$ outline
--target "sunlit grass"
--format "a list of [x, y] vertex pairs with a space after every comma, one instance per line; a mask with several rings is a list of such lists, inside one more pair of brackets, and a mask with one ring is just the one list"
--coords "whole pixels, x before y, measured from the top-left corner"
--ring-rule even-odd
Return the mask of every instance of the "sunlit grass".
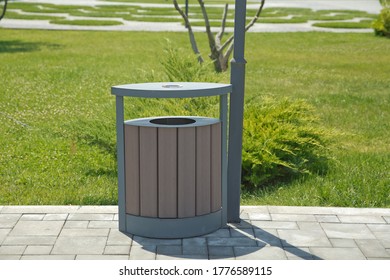
[[[191, 51], [186, 33], [48, 31], [0, 29], [0, 75], [5, 82], [0, 83], [0, 198], [0, 204], [117, 204], [117, 187], [115, 133], [115, 99], [110, 93], [110, 86], [127, 83], [144, 82], [152, 76], [163, 79], [161, 60], [167, 37], [175, 46]], [[390, 207], [390, 180], [388, 170], [390, 170], [390, 87], [388, 75], [390, 71], [390, 47], [388, 40], [365, 34], [291, 33], [260, 34], [248, 33], [246, 49], [246, 102], [262, 102], [264, 97], [303, 99], [315, 107], [322, 127], [335, 131], [335, 137], [329, 149], [333, 159], [326, 174], [315, 174], [286, 182], [275, 182], [255, 191], [243, 190], [243, 204], [308, 205], [370, 207]], [[172, 102], [132, 99], [126, 103], [126, 119], [154, 115], [165, 115], [180, 110]], [[204, 54], [208, 53], [206, 40], [200, 40], [200, 48]], [[225, 83], [229, 80], [228, 72], [223, 78]], [[204, 34], [200, 33], [195, 35], [200, 39]]]

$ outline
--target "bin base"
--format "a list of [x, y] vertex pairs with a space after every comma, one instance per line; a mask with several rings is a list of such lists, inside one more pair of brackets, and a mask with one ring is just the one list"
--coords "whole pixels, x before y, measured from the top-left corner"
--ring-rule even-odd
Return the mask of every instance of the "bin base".
[[217, 230], [222, 227], [222, 211], [220, 210], [209, 214], [187, 218], [177, 218], [173, 219], [167, 218], [154, 218], [130, 215], [126, 213], [125, 226], [120, 225], [119, 228], [124, 230], [127, 233], [150, 238], [185, 238], [198, 236], [210, 233]]

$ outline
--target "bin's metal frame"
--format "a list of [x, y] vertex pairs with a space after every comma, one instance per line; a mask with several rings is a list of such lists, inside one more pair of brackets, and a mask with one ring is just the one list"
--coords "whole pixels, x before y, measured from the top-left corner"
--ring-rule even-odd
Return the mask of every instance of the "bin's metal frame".
[[[228, 123], [228, 96], [232, 91], [232, 84], [208, 83], [180, 82], [178, 83], [146, 83], [112, 86], [111, 93], [116, 96], [116, 119], [117, 141], [118, 181], [118, 201], [119, 223], [119, 230], [123, 232], [129, 232], [150, 237], [169, 238], [188, 237], [196, 235], [201, 235], [217, 229], [226, 225], [228, 218], [228, 207], [227, 172], [228, 166], [227, 162], [228, 158], [227, 149], [228, 133], [227, 129]], [[188, 218], [166, 219], [142, 217], [126, 214], [125, 187], [124, 129], [124, 97], [155, 98], [186, 98], [207, 97], [209, 96], [219, 96], [220, 100], [220, 114], [219, 118], [222, 124], [221, 138], [222, 138], [221, 148], [222, 176], [221, 180], [222, 184], [222, 210], [205, 215]], [[173, 227], [176, 228], [175, 232], [169, 229]]]

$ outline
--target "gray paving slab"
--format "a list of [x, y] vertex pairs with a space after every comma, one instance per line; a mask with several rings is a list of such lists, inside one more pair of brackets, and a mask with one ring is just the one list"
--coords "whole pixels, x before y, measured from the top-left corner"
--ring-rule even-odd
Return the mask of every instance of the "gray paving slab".
[[223, 246], [225, 247], [217, 246], [209, 246], [208, 248], [209, 256], [212, 257], [217, 257], [230, 258], [234, 258], [235, 256], [233, 247], [229, 246]]
[[288, 247], [284, 248], [286, 256], [288, 260], [311, 260], [318, 259], [318, 257], [312, 255], [310, 251], [309, 247]]
[[0, 228], [0, 246], [6, 238], [9, 233], [12, 229], [13, 228]]
[[24, 252], [25, 255], [49, 255], [53, 248], [53, 246], [47, 245], [29, 245]]
[[24, 260], [75, 260], [76, 256], [74, 255], [24, 255], [19, 259]]
[[65, 221], [67, 219], [68, 215], [69, 214], [46, 214], [43, 219], [45, 221]]
[[72, 213], [74, 214], [70, 214], [68, 218], [69, 221], [112, 221], [114, 217], [114, 214], [100, 213]]
[[[32, 212], [33, 207], [16, 206], [14, 211], [11, 206], [6, 206], [7, 213], [0, 214], [0, 259], [109, 259], [155, 260], [196, 259], [287, 259], [291, 260], [322, 259], [379, 259], [386, 260], [390, 259], [390, 225], [385, 218], [388, 213], [387, 209], [353, 209], [312, 207], [283, 207], [279, 210], [275, 206], [259, 207], [259, 213], [256, 213], [256, 207], [243, 207], [242, 214], [259, 218], [270, 210], [269, 220], [244, 220], [237, 224], [231, 224], [213, 233], [195, 238], [175, 239], [154, 239], [124, 234], [118, 230], [113, 211], [114, 207], [109, 206], [89, 207], [82, 209], [83, 213], [73, 212], [81, 207], [56, 206], [58, 209], [42, 207], [36, 207], [37, 213]], [[42, 209], [50, 210], [50, 213], [43, 213]], [[26, 214], [20, 210], [25, 208]], [[26, 220], [20, 218], [24, 216]], [[381, 221], [378, 217], [383, 217]]]
[[346, 248], [358, 247], [355, 241], [356, 240], [350, 239], [343, 239], [335, 238], [331, 238], [329, 239], [333, 247]]
[[[156, 251], [157, 254], [161, 255], [174, 256], [178, 256], [183, 254], [183, 247], [179, 245], [167, 246], [169, 245], [160, 245], [162, 246], [157, 246]], [[207, 250], [206, 253], [207, 255]], [[192, 253], [191, 251], [190, 254]], [[193, 255], [195, 255], [194, 253]]]
[[134, 236], [133, 239], [133, 246], [142, 246], [155, 245], [153, 246], [162, 245], [180, 245], [182, 244], [182, 240], [180, 239], [161, 239], [147, 238], [138, 236]]
[[208, 240], [210, 240], [210, 238], [205, 239], [207, 238], [200, 237], [197, 237], [193, 238], [183, 239], [182, 246], [183, 254], [186, 255], [207, 255], [208, 253], [208, 247], [207, 249]]
[[40, 221], [44, 219], [42, 218], [44, 218], [46, 214], [24, 214], [20, 217], [20, 221]]
[[373, 215], [390, 216], [390, 209], [386, 208], [360, 208], [338, 207], [319, 207], [303, 206], [305, 207], [299, 206], [268, 206], [269, 212], [272, 214], [308, 214], [308, 213], [316, 215], [354, 215], [361, 216]]
[[317, 222], [306, 222], [298, 221], [297, 223], [300, 230], [322, 230], [321, 224]]
[[311, 253], [315, 256], [321, 259], [328, 260], [365, 260], [366, 258], [359, 248], [322, 248], [312, 247], [314, 248], [310, 248]]
[[317, 221], [314, 215], [308, 214], [271, 214], [272, 220], [275, 221], [302, 221], [313, 222]]
[[257, 243], [255, 239], [244, 237], [238, 237], [224, 238], [212, 237], [207, 240], [209, 246], [252, 246], [257, 246]]
[[155, 260], [156, 258], [156, 252], [157, 246], [153, 245], [147, 245], [145, 246], [133, 246], [131, 247], [130, 256], [129, 255], [130, 260]]
[[118, 206], [107, 206], [103, 207], [99, 206], [83, 206], [79, 207], [76, 213], [85, 214], [117, 214], [118, 212]]
[[51, 253], [55, 255], [57, 254], [61, 255], [66, 254], [103, 254], [106, 243], [107, 237], [90, 237], [80, 236], [62, 237], [60, 236], [57, 240]]
[[229, 223], [228, 228], [233, 229], [237, 228], [238, 229], [249, 229], [253, 227], [250, 221], [248, 220], [241, 220], [240, 222], [236, 223]]
[[388, 232], [374, 232], [374, 234], [376, 237], [386, 249], [390, 249], [390, 236]]
[[86, 229], [88, 227], [89, 221], [72, 221], [66, 220], [66, 221], [63, 228], [81, 228], [79, 229], [83, 228]]
[[359, 239], [361, 240], [356, 240], [356, 242], [358, 246], [364, 255], [368, 258], [390, 258], [390, 256], [383, 245], [379, 240], [369, 240]]
[[233, 237], [247, 237], [253, 239], [255, 237], [253, 228], [252, 227], [250, 228], [245, 228], [241, 229], [237, 228], [231, 228], [230, 231], [230, 236]]
[[128, 255], [77, 255], [75, 258], [75, 260], [127, 260], [129, 259]]
[[323, 223], [322, 226], [328, 238], [333, 238], [356, 239], [375, 239], [375, 236], [373, 234], [365, 224], [341, 224], [327, 223]]
[[208, 256], [206, 255], [172, 255], [174, 256], [161, 255], [157, 254], [155, 259], [158, 260], [189, 260], [187, 259], [196, 260], [208, 260]]
[[268, 221], [272, 220], [271, 215], [268, 213], [255, 213], [251, 212], [253, 213], [248, 213], [248, 219], [254, 221], [254, 220], [263, 221]]
[[62, 229], [62, 230], [59, 236], [62, 237], [74, 237], [79, 236], [90, 237], [99, 236], [108, 237], [109, 231], [109, 229]]
[[[21, 215], [22, 214], [0, 214], [0, 229], [5, 228], [13, 228], [19, 219], [20, 219]], [[0, 234], [1, 236], [1, 232]]]
[[380, 224], [381, 225], [375, 224], [367, 224], [368, 228], [373, 232], [388, 232], [390, 235], [390, 224], [382, 224], [384, 225]]
[[19, 221], [15, 226], [10, 233], [11, 236], [57, 236], [60, 232], [64, 223], [63, 221]]
[[130, 253], [130, 245], [108, 245], [105, 247], [104, 254], [107, 255], [129, 255]]
[[313, 247], [330, 247], [332, 246], [329, 240], [324, 231], [320, 230], [278, 230], [279, 237], [281, 238], [283, 246], [306, 247], [304, 246]]
[[93, 220], [95, 221], [90, 221], [88, 225], [88, 228], [118, 228], [118, 220], [114, 221], [115, 220], [105, 221], [99, 221]]
[[0, 255], [0, 260], [19, 260], [21, 259], [22, 255], [18, 255], [14, 254], [12, 255]]
[[54, 245], [58, 237], [54, 236], [7, 236], [4, 240], [2, 244], [3, 245]]
[[234, 252], [237, 260], [286, 260], [287, 258], [285, 252], [282, 248], [276, 247], [261, 247], [263, 248], [255, 247], [234, 247]]
[[0, 255], [6, 255], [19, 254], [23, 254], [26, 248], [26, 246], [20, 245], [4, 245], [0, 247]]
[[59, 206], [61, 207], [55, 206], [4, 206], [2, 210], [2, 213], [19, 213], [28, 214], [26, 213], [38, 214], [42, 213], [43, 214], [49, 214], [74, 213], [81, 207], [79, 206]]
[[340, 223], [340, 221], [337, 215], [315, 215], [316, 219], [318, 222], [329, 223]]
[[243, 220], [249, 220], [249, 216], [248, 213], [245, 213], [241, 212], [240, 215], [240, 219]]
[[251, 222], [254, 227], [268, 229], [298, 229], [298, 225], [297, 225], [296, 221], [253, 221]]
[[356, 223], [369, 224], [367, 223], [374, 224], [386, 224], [385, 218], [384, 220], [383, 217], [379, 215], [364, 216], [358, 215], [360, 216], [342, 215], [338, 215], [339, 220], [343, 223]]
[[209, 234], [202, 236], [205, 237], [218, 237], [225, 238], [223, 237], [227, 238], [230, 237], [230, 230], [228, 229], [220, 229], [216, 231]]
[[121, 232], [117, 229], [110, 229], [109, 236], [108, 235], [107, 245], [127, 245], [131, 246], [132, 244], [132, 236], [127, 235]]
[[261, 247], [269, 245], [272, 246], [280, 247], [282, 246], [282, 242], [278, 234], [276, 229], [266, 229], [268, 230], [262, 229], [254, 229], [255, 238], [256, 238], [258, 247]]

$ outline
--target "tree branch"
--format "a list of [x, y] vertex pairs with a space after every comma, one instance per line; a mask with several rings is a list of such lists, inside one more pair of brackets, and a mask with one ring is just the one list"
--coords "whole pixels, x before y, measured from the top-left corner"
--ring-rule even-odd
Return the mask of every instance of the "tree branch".
[[228, 4], [225, 4], [225, 6], [222, 17], [221, 28], [219, 32], [217, 34], [215, 39], [217, 47], [218, 49], [221, 45], [221, 41], [225, 31], [227, 15], [228, 13]]
[[203, 0], [198, 0], [199, 4], [201, 8], [205, 23], [206, 31], [208, 38], [210, 50], [211, 51], [210, 58], [211, 56], [214, 60], [213, 55], [214, 54], [216, 49], [216, 45], [214, 37], [211, 31], [210, 23], [209, 21], [207, 12]]
[[[245, 30], [246, 31], [247, 31], [257, 22], [258, 18], [259, 18], [264, 6], [265, 2], [265, 0], [261, 0], [261, 3], [258, 10], [257, 11], [255, 15], [252, 19], [251, 22], [246, 25]], [[234, 35], [235, 34], [231, 35], [219, 49], [221, 51], [223, 51], [234, 39]]]
[[256, 14], [252, 19], [250, 23], [245, 27], [245, 31], [247, 31], [255, 24], [259, 17], [263, 9], [265, 2], [265, 0], [262, 0], [261, 3], [260, 7], [259, 8], [256, 13]]
[[222, 71], [226, 71], [228, 68], [228, 61], [231, 54], [234, 48], [234, 44], [232, 41], [224, 55], [222, 57], [221, 65]]
[[182, 17], [187, 27], [191, 45], [193, 51], [197, 56], [198, 62], [203, 64], [204, 60], [197, 46], [196, 40], [191, 25], [187, 16], [184, 12], [179, 6], [177, 2], [177, 0], [173, 0], [173, 3], [175, 8], [179, 13]]

